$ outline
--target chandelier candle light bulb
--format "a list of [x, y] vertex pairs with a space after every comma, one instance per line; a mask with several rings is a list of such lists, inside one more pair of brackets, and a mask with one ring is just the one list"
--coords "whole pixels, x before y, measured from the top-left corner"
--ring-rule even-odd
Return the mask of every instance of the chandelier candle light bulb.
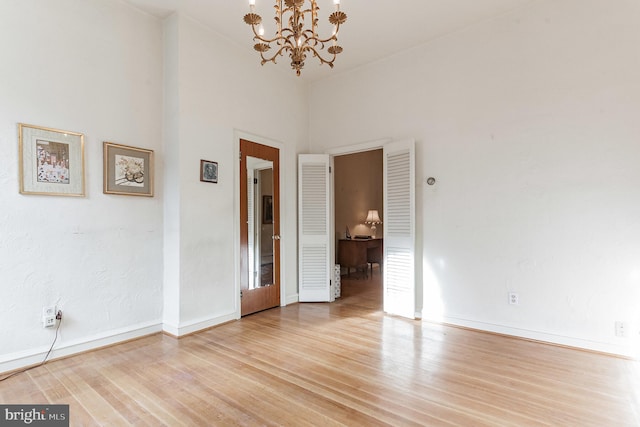
[[[341, 24], [346, 23], [347, 15], [340, 10], [340, 0], [333, 0], [335, 11], [329, 15], [328, 21], [333, 25], [333, 31], [330, 37], [324, 39], [318, 36], [317, 31], [319, 6], [317, 0], [275, 0], [275, 18], [277, 29], [274, 38], [265, 37], [262, 22], [262, 17], [256, 13], [256, 0], [249, 0], [250, 12], [244, 16], [244, 22], [252, 27], [255, 42], [254, 49], [260, 53], [263, 65], [268, 62], [276, 63], [277, 58], [287, 52], [291, 60], [291, 66], [299, 77], [308, 54], [311, 54], [319, 60], [321, 64], [326, 64], [333, 68], [336, 56], [344, 50], [337, 43], [337, 36]], [[274, 43], [277, 50], [272, 54], [267, 54]], [[332, 42], [326, 49], [326, 54], [324, 46]], [[306, 17], [309, 22], [304, 22]]]

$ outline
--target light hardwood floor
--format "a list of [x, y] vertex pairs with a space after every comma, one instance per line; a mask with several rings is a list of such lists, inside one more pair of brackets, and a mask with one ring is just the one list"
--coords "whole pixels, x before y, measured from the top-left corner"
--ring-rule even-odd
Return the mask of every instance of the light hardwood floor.
[[268, 425], [431, 426], [450, 425], [473, 426], [640, 426], [639, 410], [640, 374], [637, 362], [547, 345], [383, 315], [380, 310], [381, 294], [377, 270], [371, 280], [343, 280], [343, 297], [335, 304], [298, 304], [270, 310], [178, 340], [160, 334], [50, 363], [0, 383], [0, 403], [70, 403], [71, 426], [118, 425], [166, 426]]

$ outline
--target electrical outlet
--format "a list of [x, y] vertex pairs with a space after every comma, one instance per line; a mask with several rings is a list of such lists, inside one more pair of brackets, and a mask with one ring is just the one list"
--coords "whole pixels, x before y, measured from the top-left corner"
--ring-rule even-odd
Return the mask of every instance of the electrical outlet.
[[54, 316], [55, 318], [56, 312], [56, 306], [54, 305], [50, 306], [44, 306], [42, 310], [42, 314], [43, 318], [49, 316]]
[[519, 303], [519, 297], [518, 293], [512, 292], [511, 291], [508, 295], [510, 305], [518, 305]]
[[55, 304], [52, 306], [44, 306], [42, 310], [42, 320], [44, 328], [54, 327], [56, 323], [56, 315], [57, 313]]
[[53, 327], [55, 326], [56, 318], [55, 316], [44, 316], [43, 319], [43, 327], [46, 328]]
[[620, 337], [627, 337], [627, 331], [628, 327], [626, 322], [620, 321], [615, 321], [615, 336]]

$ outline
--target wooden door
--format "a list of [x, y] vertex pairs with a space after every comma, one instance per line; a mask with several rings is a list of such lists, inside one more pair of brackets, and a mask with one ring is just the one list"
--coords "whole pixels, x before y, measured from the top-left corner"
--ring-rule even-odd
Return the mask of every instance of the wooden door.
[[[241, 315], [244, 316], [280, 305], [280, 208], [279, 173], [279, 149], [241, 139], [240, 144], [240, 252]], [[265, 249], [273, 249], [271, 254], [264, 256]], [[264, 176], [270, 176], [270, 182], [262, 182]], [[270, 169], [270, 173], [264, 173]]]

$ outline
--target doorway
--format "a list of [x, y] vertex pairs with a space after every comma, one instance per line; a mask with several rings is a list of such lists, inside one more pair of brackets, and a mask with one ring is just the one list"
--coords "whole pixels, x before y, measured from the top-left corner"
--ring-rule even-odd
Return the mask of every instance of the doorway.
[[[384, 231], [383, 202], [383, 149], [376, 149], [334, 156], [333, 160], [334, 180], [334, 217], [336, 257], [335, 262], [341, 266], [341, 296], [352, 297], [360, 294], [375, 295], [382, 294], [383, 281], [381, 275], [382, 236]], [[377, 212], [382, 222], [374, 225], [366, 223], [369, 211]], [[378, 309], [382, 310], [382, 298], [376, 298], [379, 305]], [[380, 252], [379, 257], [369, 256], [374, 253]], [[357, 238], [364, 238], [370, 241], [364, 242]], [[363, 254], [359, 254], [359, 248], [363, 247]], [[377, 262], [370, 263], [375, 257]], [[367, 297], [368, 302], [374, 299]], [[372, 226], [377, 227], [373, 231]]]
[[333, 156], [383, 147], [383, 209], [382, 218], [385, 218], [383, 253], [383, 308], [386, 313], [415, 318], [418, 313], [416, 305], [415, 261], [417, 257], [415, 253], [415, 143], [413, 139], [408, 139], [379, 143], [362, 144], [350, 149], [331, 150], [326, 154], [298, 154], [298, 214], [299, 302], [329, 302], [334, 300], [335, 292], [331, 278], [334, 271], [334, 238], [333, 215], [330, 208], [333, 199], [330, 173]]
[[280, 226], [279, 149], [240, 138], [240, 277], [241, 299], [241, 317], [260, 311], [279, 306], [280, 302]]

